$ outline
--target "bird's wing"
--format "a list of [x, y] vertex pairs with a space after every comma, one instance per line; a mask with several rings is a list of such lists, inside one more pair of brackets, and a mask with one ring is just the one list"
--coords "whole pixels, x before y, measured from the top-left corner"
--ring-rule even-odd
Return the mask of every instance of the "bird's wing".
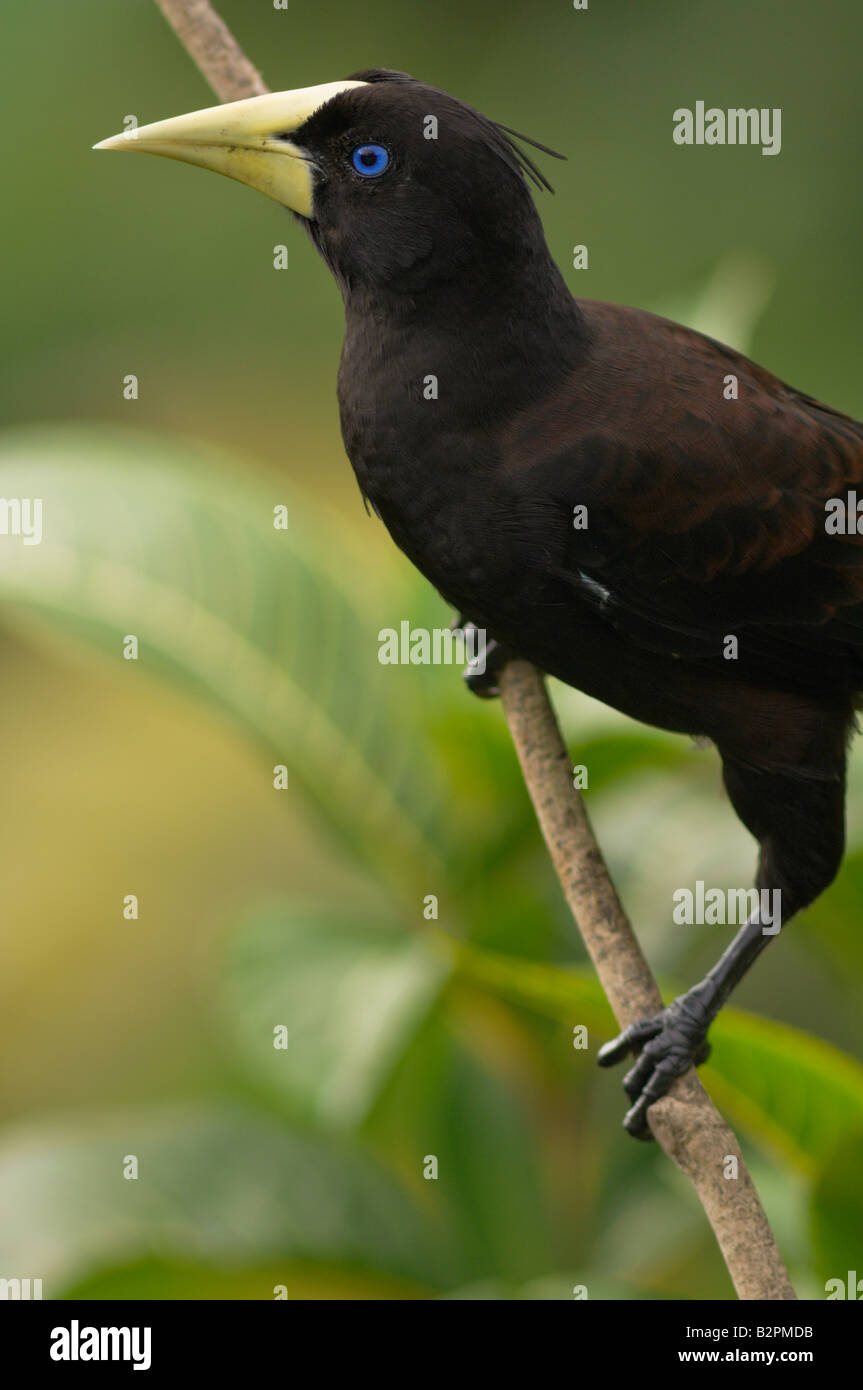
[[747, 632], [750, 654], [768, 670], [799, 659], [799, 650], [863, 649], [863, 535], [830, 533], [827, 502], [847, 497], [863, 480], [863, 425], [794, 390], [736, 352], [681, 326], [639, 311], [582, 302], [591, 335], [583, 366], [537, 406], [509, 422], [502, 445], [502, 459], [517, 498], [521, 535], [544, 556], [548, 569], [634, 640], [652, 649], [695, 659], [720, 655], [725, 635]]

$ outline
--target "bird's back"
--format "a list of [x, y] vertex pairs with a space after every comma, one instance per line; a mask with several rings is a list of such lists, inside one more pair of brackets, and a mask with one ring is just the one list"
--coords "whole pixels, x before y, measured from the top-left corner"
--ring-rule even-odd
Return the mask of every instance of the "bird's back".
[[[572, 516], [564, 546], [555, 545], [550, 562], [563, 581], [637, 644], [692, 662], [725, 660], [729, 679], [777, 680], [783, 684], [863, 689], [863, 538], [856, 533], [855, 491], [863, 479], [863, 424], [790, 387], [740, 354], [694, 331], [641, 311], [590, 301], [578, 302], [589, 332], [584, 359], [553, 393], [508, 421], [501, 442], [504, 467], [539, 531]], [[734, 661], [723, 658], [723, 642], [731, 635], [739, 640]]]

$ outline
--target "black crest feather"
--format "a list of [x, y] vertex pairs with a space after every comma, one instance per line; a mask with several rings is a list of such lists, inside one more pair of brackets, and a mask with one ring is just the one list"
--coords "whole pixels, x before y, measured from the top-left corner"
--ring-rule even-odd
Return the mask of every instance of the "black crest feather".
[[[567, 156], [501, 123], [492, 121], [473, 108], [467, 107], [491, 135], [493, 142], [509, 165], [537, 187], [553, 193], [553, 187], [545, 175], [526, 151], [517, 142], [528, 145], [556, 159], [565, 160]], [[424, 85], [410, 75], [396, 70], [382, 69], [368, 69], [351, 74], [351, 80], [373, 83], [384, 83]]]

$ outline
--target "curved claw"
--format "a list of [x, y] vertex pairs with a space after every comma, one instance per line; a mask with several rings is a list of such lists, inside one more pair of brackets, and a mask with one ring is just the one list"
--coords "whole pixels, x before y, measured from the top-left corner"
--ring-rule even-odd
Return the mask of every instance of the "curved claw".
[[[660, 1099], [667, 1093], [677, 1076], [683, 1074], [670, 1059], [663, 1059], [657, 1063], [645, 1085], [624, 1118], [623, 1127], [633, 1137], [651, 1141], [653, 1137], [647, 1122], [647, 1111], [654, 1101]], [[688, 1064], [683, 1071], [690, 1069]]]
[[600, 1066], [607, 1067], [617, 1064], [631, 1051], [641, 1046], [660, 1032], [663, 1025], [663, 1013], [647, 1019], [641, 1020], [628, 1026], [614, 1039], [602, 1046], [597, 1055], [597, 1061]]
[[487, 666], [482, 670], [477, 669], [483, 658], [475, 658], [468, 663], [463, 673], [463, 679], [472, 693], [480, 698], [491, 699], [499, 696], [499, 688], [496, 683], [495, 672], [489, 670]]
[[481, 651], [470, 661], [463, 674], [464, 681], [472, 692], [481, 698], [493, 698], [499, 696], [499, 689], [496, 678], [503, 667], [512, 657], [511, 651], [492, 639], [487, 641]]
[[603, 1067], [614, 1065], [631, 1052], [636, 1053], [636, 1061], [624, 1077], [623, 1087], [632, 1104], [624, 1119], [624, 1127], [631, 1136], [643, 1139], [652, 1139], [647, 1120], [649, 1106], [668, 1092], [675, 1079], [706, 1060], [711, 1050], [705, 1034], [715, 1012], [716, 993], [713, 984], [706, 982], [674, 1001], [658, 1015], [632, 1023], [599, 1050], [597, 1061]]

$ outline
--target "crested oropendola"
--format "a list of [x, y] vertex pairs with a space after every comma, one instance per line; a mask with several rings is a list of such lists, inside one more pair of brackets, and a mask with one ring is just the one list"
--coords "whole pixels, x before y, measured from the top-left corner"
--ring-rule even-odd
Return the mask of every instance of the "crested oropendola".
[[573, 298], [550, 253], [528, 185], [547, 182], [514, 134], [451, 96], [402, 74], [375, 69], [341, 82], [254, 98], [147, 125], [95, 147], [160, 154], [220, 172], [258, 189], [296, 214], [332, 271], [343, 295], [347, 326], [337, 386], [344, 442], [362, 491], [399, 545], [457, 612], [490, 636], [488, 672], [472, 684], [493, 691], [494, 668], [514, 652], [553, 676], [648, 724], [714, 741], [733, 808], [760, 844], [756, 886], [782, 895], [779, 923], [752, 915], [708, 975], [658, 1015], [627, 1028], [598, 1054], [602, 1065], [638, 1054], [623, 1084], [632, 1103], [624, 1124], [632, 1134], [647, 1136], [646, 1111], [680, 1074], [707, 1056], [707, 1027], [775, 931], [831, 883], [843, 855], [846, 750], [863, 681], [863, 540], [836, 520], [863, 478], [863, 425], [787, 385], [734, 350], [680, 325], [639, 310]]

